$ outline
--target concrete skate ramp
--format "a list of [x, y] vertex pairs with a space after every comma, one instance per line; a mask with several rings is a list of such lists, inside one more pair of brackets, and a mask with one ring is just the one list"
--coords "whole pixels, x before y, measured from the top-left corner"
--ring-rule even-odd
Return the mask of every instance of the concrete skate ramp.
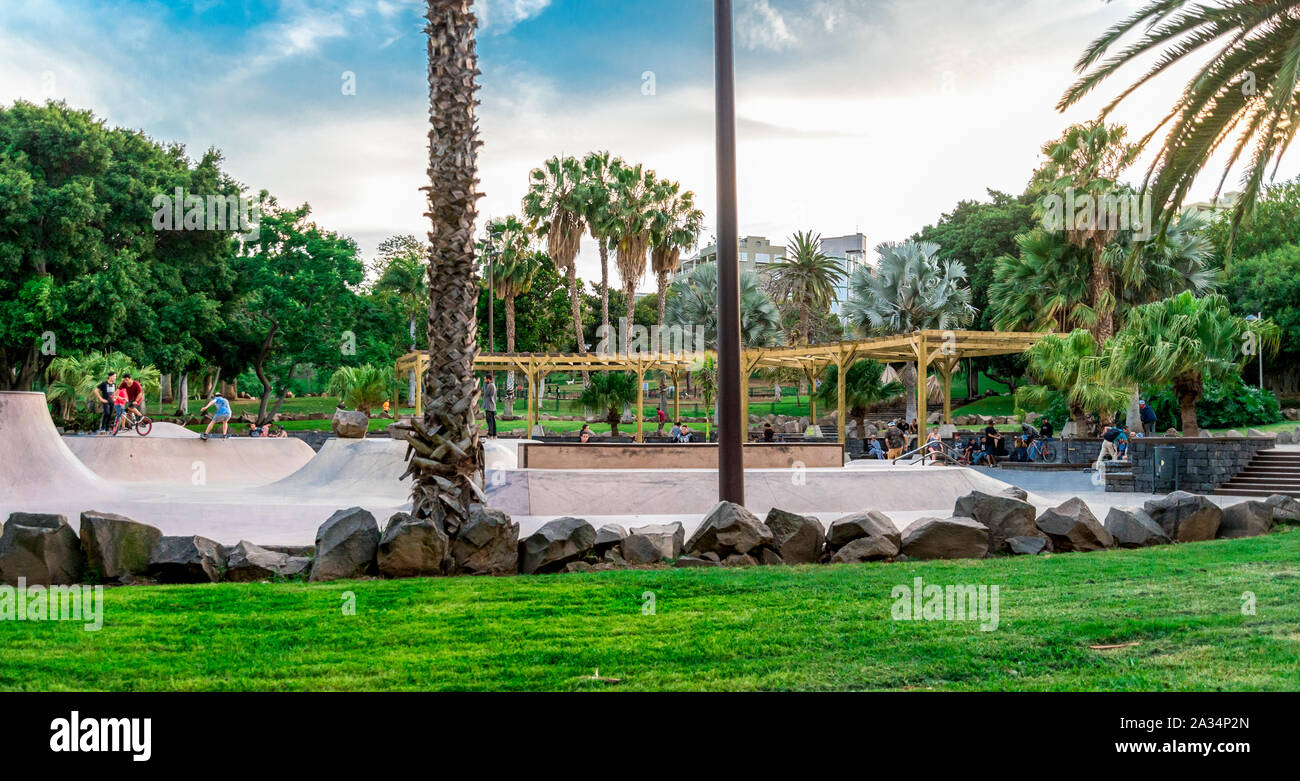
[[151, 438], [165, 438], [198, 439], [200, 435], [196, 432], [177, 424], [163, 421], [157, 421], [152, 424], [152, 427], [148, 436]]
[[140, 436], [125, 431], [117, 436], [68, 436], [63, 439], [68, 448], [96, 474], [112, 482], [193, 485], [198, 475], [207, 485], [261, 485], [287, 477], [311, 461], [315, 453], [309, 445], [296, 438], [270, 439], [242, 437], [204, 440], [196, 438]]
[[33, 499], [74, 495], [109, 497], [121, 492], [92, 471], [73, 454], [64, 443], [50, 417], [45, 395], [37, 392], [2, 392], [0, 396], [0, 485], [4, 489], [1, 494], [6, 500]]
[[411, 482], [398, 479], [406, 470], [404, 441], [385, 438], [365, 439], [336, 439], [328, 439], [319, 451], [297, 470], [282, 479], [255, 489], [255, 493], [281, 496], [340, 497], [378, 497], [403, 503], [409, 494]]
[[[847, 513], [871, 509], [902, 511], [934, 511], [950, 514], [956, 499], [975, 490], [998, 492], [1008, 485], [972, 470], [956, 467], [899, 467], [869, 470], [825, 469], [789, 470], [747, 470], [745, 474], [746, 507], [761, 516], [774, 507], [805, 513]], [[493, 505], [509, 513], [534, 516], [586, 515], [607, 516], [654, 514], [702, 515], [717, 502], [717, 473], [712, 470], [622, 470], [596, 471], [522, 470], [488, 482]]]

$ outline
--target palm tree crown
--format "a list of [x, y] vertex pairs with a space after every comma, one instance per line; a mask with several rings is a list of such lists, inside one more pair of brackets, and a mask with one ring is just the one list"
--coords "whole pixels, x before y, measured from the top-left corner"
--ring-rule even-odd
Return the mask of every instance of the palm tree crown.
[[810, 342], [810, 323], [812, 315], [826, 313], [836, 299], [836, 287], [844, 278], [844, 272], [835, 259], [825, 254], [821, 248], [821, 235], [805, 231], [795, 233], [789, 240], [789, 252], [787, 258], [770, 265], [771, 288], [778, 301], [790, 301], [796, 308], [799, 320], [799, 333], [802, 344]]
[[[671, 326], [679, 326], [686, 330], [702, 325], [705, 329], [706, 349], [716, 348], [718, 307], [716, 263], [705, 263], [696, 267], [673, 283], [665, 315], [665, 322]], [[779, 344], [783, 341], [780, 313], [775, 305], [761, 288], [757, 275], [752, 272], [742, 272], [740, 276], [741, 329], [742, 343], [748, 347], [761, 347]]]

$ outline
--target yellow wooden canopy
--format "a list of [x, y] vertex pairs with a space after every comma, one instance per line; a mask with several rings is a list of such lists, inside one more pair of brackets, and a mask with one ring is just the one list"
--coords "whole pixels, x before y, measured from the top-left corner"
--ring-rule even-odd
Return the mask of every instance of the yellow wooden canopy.
[[[918, 362], [918, 377], [925, 377], [932, 366], [942, 381], [944, 422], [951, 422], [951, 374], [962, 358], [1023, 353], [1041, 337], [1042, 333], [950, 330], [925, 330], [904, 334], [849, 341], [791, 347], [755, 348], [742, 350], [742, 420], [748, 421], [748, 390], [750, 375], [759, 368], [789, 368], [801, 371], [812, 388], [825, 367], [835, 365], [840, 375], [858, 359], [871, 359], [884, 362]], [[712, 350], [677, 353], [637, 352], [614, 354], [493, 353], [479, 355], [474, 362], [477, 371], [520, 371], [528, 380], [527, 430], [530, 434], [537, 423], [536, 391], [543, 376], [555, 372], [630, 371], [637, 375], [636, 441], [643, 441], [644, 379], [649, 371], [663, 371], [678, 388], [682, 373], [697, 369], [708, 356], [716, 356]], [[414, 368], [420, 376], [428, 366], [428, 353], [412, 352], [397, 360], [395, 370], [401, 376]], [[837, 419], [839, 442], [846, 441], [845, 385], [838, 382]], [[918, 423], [922, 440], [926, 437], [927, 382], [918, 382]], [[421, 383], [416, 382], [416, 415], [422, 414]], [[810, 421], [816, 422], [816, 401], [811, 400]], [[674, 399], [674, 420], [678, 417], [678, 402]]]

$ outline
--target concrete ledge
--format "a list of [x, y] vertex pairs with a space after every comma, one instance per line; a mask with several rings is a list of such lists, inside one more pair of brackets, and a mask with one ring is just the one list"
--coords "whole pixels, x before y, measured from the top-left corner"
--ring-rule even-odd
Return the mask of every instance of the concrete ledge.
[[[711, 469], [717, 468], [718, 448], [717, 443], [683, 444], [566, 443], [540, 442], [518, 445], [518, 460], [520, 469], [562, 469], [569, 470], [592, 469]], [[749, 469], [787, 469], [799, 465], [808, 468], [842, 467], [844, 463], [844, 448], [838, 443], [806, 443], [751, 443], [744, 446], [744, 466]]]

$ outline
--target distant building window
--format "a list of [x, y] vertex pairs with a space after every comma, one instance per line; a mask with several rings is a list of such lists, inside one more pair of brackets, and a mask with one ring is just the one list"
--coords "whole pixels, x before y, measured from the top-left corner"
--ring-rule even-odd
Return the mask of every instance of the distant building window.
[[765, 264], [771, 262], [771, 255], [766, 253], [756, 253], [755, 258], [756, 262], [760, 264]]

